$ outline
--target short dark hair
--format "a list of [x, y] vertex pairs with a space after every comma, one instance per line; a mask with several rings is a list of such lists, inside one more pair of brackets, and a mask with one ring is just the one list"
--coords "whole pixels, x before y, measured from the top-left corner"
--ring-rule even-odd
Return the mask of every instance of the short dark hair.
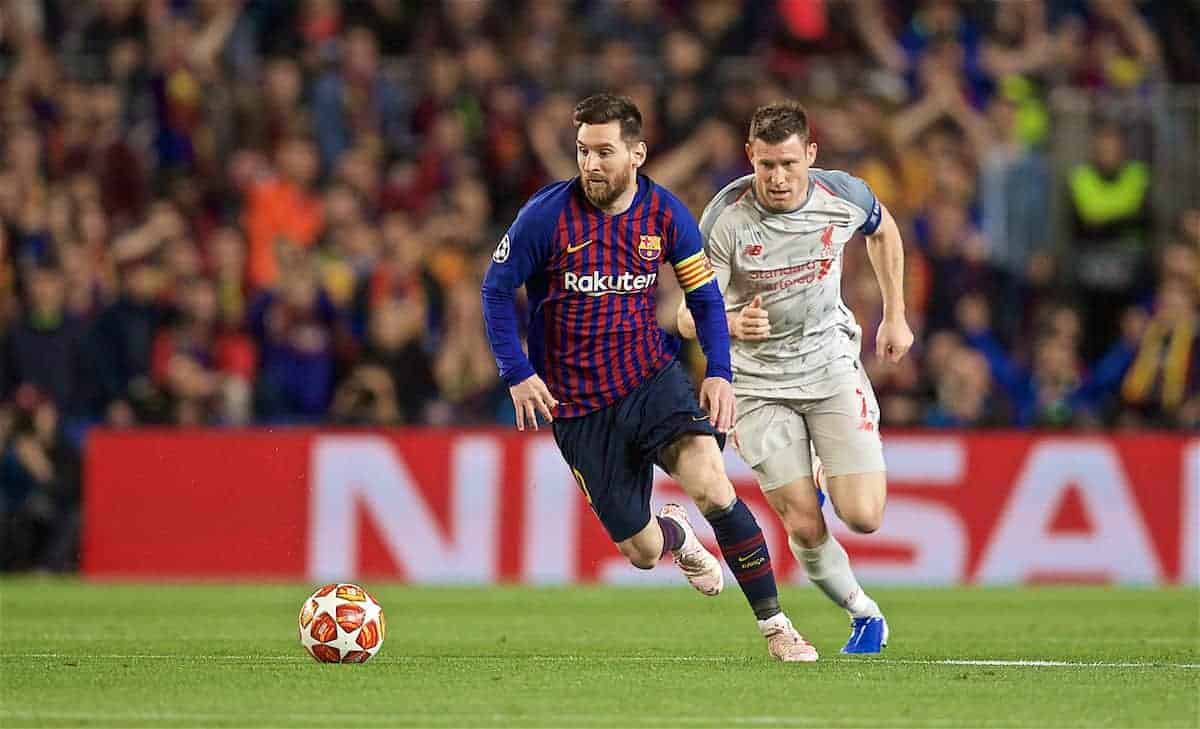
[[807, 141], [810, 132], [807, 112], [803, 105], [794, 101], [781, 101], [762, 106], [755, 110], [750, 122], [748, 141], [759, 139], [770, 144], [779, 144], [795, 133], [803, 141]]
[[642, 140], [642, 114], [630, 97], [604, 93], [590, 96], [582, 100], [575, 106], [573, 116], [574, 124], [578, 127], [583, 124], [603, 124], [615, 121], [620, 123], [621, 136], [628, 143]]

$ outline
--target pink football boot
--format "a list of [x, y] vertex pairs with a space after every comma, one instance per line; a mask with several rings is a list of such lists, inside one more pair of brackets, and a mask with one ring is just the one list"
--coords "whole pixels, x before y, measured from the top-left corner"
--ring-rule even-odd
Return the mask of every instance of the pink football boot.
[[785, 614], [780, 613], [768, 619], [758, 621], [759, 630], [767, 640], [768, 650], [772, 657], [783, 662], [814, 662], [818, 660], [818, 654], [814, 647], [803, 638], [793, 626]]
[[685, 535], [683, 545], [677, 550], [673, 550], [674, 560], [693, 587], [706, 596], [714, 596], [720, 593], [723, 587], [723, 572], [720, 561], [704, 547], [696, 536], [684, 509], [676, 504], [665, 504], [659, 512], [659, 517], [672, 519], [680, 525]]

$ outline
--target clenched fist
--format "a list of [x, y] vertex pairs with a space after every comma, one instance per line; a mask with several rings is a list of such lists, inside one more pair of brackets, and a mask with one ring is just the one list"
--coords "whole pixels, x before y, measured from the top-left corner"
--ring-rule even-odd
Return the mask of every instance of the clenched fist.
[[769, 335], [771, 329], [767, 310], [762, 306], [762, 295], [756, 295], [750, 304], [743, 308], [734, 316], [730, 317], [729, 323], [730, 333], [733, 338], [748, 341], [758, 341], [765, 340]]
[[903, 316], [894, 318], [885, 318], [878, 328], [876, 340], [876, 355], [879, 360], [894, 363], [898, 362], [906, 354], [913, 344], [914, 336]]

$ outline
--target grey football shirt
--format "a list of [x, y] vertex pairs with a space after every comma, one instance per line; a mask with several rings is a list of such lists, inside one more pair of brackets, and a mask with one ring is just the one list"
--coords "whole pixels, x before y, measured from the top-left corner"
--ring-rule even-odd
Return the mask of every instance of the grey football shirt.
[[731, 356], [735, 389], [738, 393], [798, 398], [830, 397], [847, 376], [856, 376], [861, 346], [861, 331], [841, 295], [843, 249], [858, 230], [871, 235], [881, 223], [881, 208], [872, 191], [863, 180], [843, 172], [811, 168], [808, 194], [801, 208], [787, 213], [770, 213], [757, 202], [750, 175], [734, 181], [720, 191], [703, 212], [700, 223], [708, 258], [717, 274], [728, 312], [739, 311], [760, 294], [772, 326], [768, 339], [756, 342], [733, 340]]

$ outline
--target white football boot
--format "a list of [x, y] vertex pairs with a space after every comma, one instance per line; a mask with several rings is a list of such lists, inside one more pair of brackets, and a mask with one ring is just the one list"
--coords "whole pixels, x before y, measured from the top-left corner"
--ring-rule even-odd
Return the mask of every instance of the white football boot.
[[685, 510], [677, 504], [670, 503], [663, 506], [658, 517], [671, 519], [680, 525], [684, 533], [684, 542], [678, 550], [672, 550], [674, 560], [694, 588], [706, 596], [714, 596], [720, 593], [723, 588], [724, 575], [721, 565], [717, 558], [706, 549], [696, 536]]
[[759, 630], [766, 639], [770, 655], [777, 660], [785, 662], [816, 662], [819, 656], [816, 649], [799, 634], [785, 614], [780, 613], [768, 619], [758, 621]]

